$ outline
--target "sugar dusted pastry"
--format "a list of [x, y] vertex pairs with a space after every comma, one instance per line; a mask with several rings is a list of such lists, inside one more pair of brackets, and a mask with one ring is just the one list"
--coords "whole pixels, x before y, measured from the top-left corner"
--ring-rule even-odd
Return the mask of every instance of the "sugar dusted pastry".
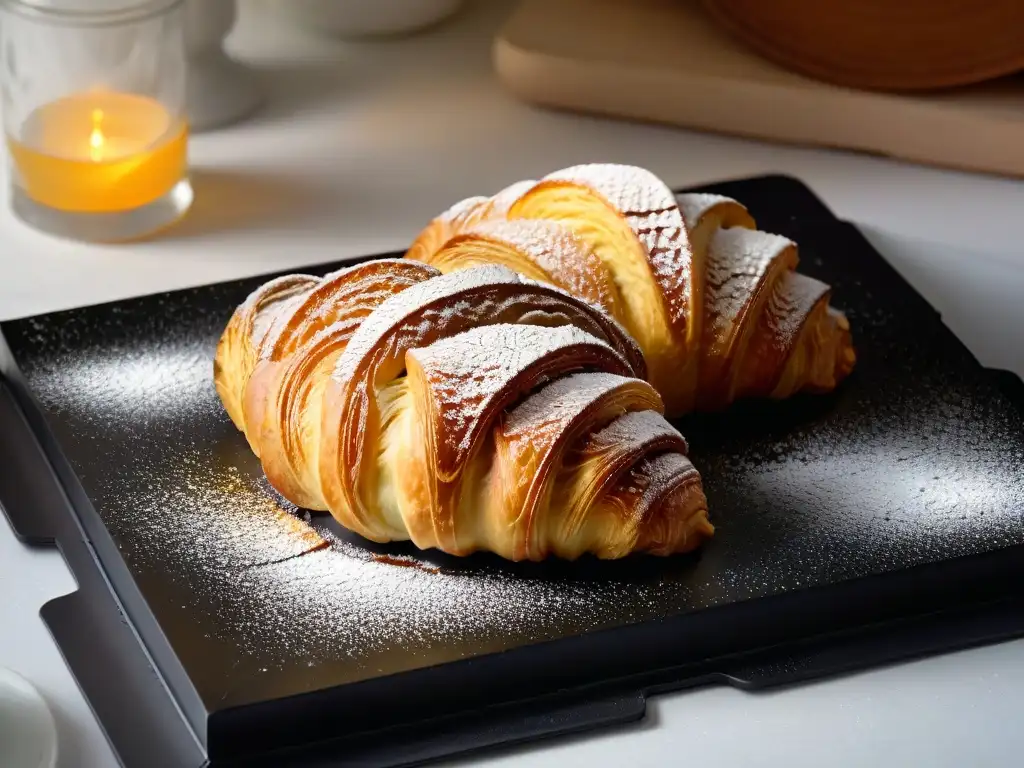
[[593, 163], [560, 170], [536, 182], [521, 182], [492, 197], [461, 202], [429, 224], [405, 255], [447, 272], [487, 263], [502, 264], [533, 279], [554, 284], [606, 310], [634, 336], [646, 357], [649, 379], [663, 397], [669, 415], [721, 408], [743, 397], [785, 398], [799, 391], [824, 392], [833, 389], [852, 370], [855, 360], [848, 321], [829, 305], [830, 286], [796, 272], [797, 245], [784, 238], [758, 230], [748, 211], [734, 199], [704, 194], [675, 195], [651, 172], [632, 166]]
[[540, 560], [550, 556], [620, 558], [636, 551], [664, 555], [692, 550], [713, 533], [698, 473], [686, 457], [685, 439], [663, 417], [662, 398], [644, 378], [646, 367], [639, 347], [617, 322], [594, 304], [493, 263], [446, 274], [414, 260], [370, 261], [323, 277], [295, 275], [268, 281], [238, 307], [222, 335], [215, 359], [215, 383], [226, 410], [258, 456], [272, 485], [298, 506], [330, 512], [342, 525], [376, 542], [411, 540], [416, 546], [461, 555], [484, 549], [512, 560]]

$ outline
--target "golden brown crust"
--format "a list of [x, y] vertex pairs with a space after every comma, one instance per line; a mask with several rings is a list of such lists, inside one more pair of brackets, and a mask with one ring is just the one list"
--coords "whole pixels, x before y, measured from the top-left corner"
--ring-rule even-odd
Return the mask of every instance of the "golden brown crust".
[[663, 302], [668, 324], [684, 349], [689, 341], [688, 331], [695, 304], [691, 271], [692, 255], [687, 229], [673, 193], [658, 177], [643, 168], [613, 164], [587, 164], [572, 167], [549, 174], [520, 199], [510, 212], [514, 218], [517, 210], [528, 206], [530, 196], [539, 195], [562, 186], [572, 186], [585, 189], [600, 198], [612, 211], [626, 222], [640, 243], [646, 256], [646, 266]]
[[431, 445], [438, 476], [442, 481], [453, 480], [478, 446], [485, 425], [489, 424], [525, 391], [529, 391], [555, 372], [580, 369], [629, 376], [632, 372], [627, 362], [607, 344], [571, 325], [550, 328], [528, 325], [500, 324], [473, 328], [422, 348], [409, 350], [406, 357], [410, 387], [421, 390], [429, 433], [437, 439]]
[[316, 455], [319, 416], [324, 382], [351, 336], [369, 314], [386, 299], [417, 283], [438, 275], [437, 271], [429, 266], [406, 260], [391, 259], [364, 263], [334, 272], [296, 295], [277, 315], [274, 327], [264, 341], [260, 356], [244, 388], [243, 413], [251, 443], [257, 444], [268, 479], [275, 488], [299, 505], [310, 509], [325, 509], [325, 503], [318, 489]]
[[676, 453], [667, 453], [644, 459], [630, 471], [627, 488], [638, 487], [644, 489], [631, 515], [637, 526], [636, 548], [657, 555], [691, 551], [699, 546], [714, 530], [704, 511], [706, 504], [698, 472], [686, 457]]
[[[247, 381], [245, 365], [221, 365], [218, 391], [247, 393], [242, 427], [251, 437], [272, 483], [291, 502], [329, 511], [346, 527], [372, 540], [410, 539], [416, 544], [462, 555], [482, 548], [512, 559], [575, 558], [588, 551], [600, 557], [621, 557], [635, 551], [686, 552], [711, 533], [699, 481], [683, 490], [675, 474], [640, 468], [637, 481], [647, 490], [633, 498], [615, 496], [626, 474], [653, 453], [683, 456], [686, 441], [663, 421], [658, 393], [634, 374], [644, 371], [643, 359], [631, 338], [603, 311], [552, 286], [524, 279], [501, 267], [487, 266], [448, 275], [409, 260], [366, 263], [317, 280], [296, 280], [268, 287], [230, 322], [222, 342], [230, 351], [257, 348], [259, 359]], [[665, 503], [687, 519], [659, 525], [657, 537], [643, 533]], [[256, 326], [248, 316], [273, 298], [277, 301], [272, 330]], [[581, 464], [576, 460], [595, 435], [603, 435], [607, 455]], [[577, 503], [561, 504], [560, 489], [574, 487], [587, 494], [589, 511]], [[624, 436], [619, 451], [610, 439], [617, 429]], [[263, 420], [260, 426], [245, 422], [246, 415]], [[691, 516], [706, 521], [695, 528]], [[580, 520], [567, 525], [570, 513]]]
[[481, 216], [487, 209], [490, 201], [487, 197], [477, 196], [462, 200], [432, 220], [417, 237], [406, 252], [406, 258], [429, 263], [429, 257], [445, 244], [450, 238], [479, 221]]
[[[627, 412], [601, 429], [593, 432], [576, 447], [566, 463], [573, 468], [574, 484], [565, 484], [564, 502], [568, 509], [564, 519], [566, 528], [564, 535], [569, 537], [577, 535], [588, 517], [590, 508], [610, 494], [615, 495], [615, 489], [620, 483], [624, 474], [646, 456], [669, 451], [685, 454], [687, 450], [685, 439], [662, 417], [660, 409]], [[616, 505], [619, 510], [626, 508], [620, 498]]]
[[[596, 494], [566, 509], [554, 509], [551, 500], [565, 454], [611, 422], [621, 422], [622, 414], [659, 415], [663, 404], [652, 386], [641, 380], [608, 373], [578, 373], [552, 382], [531, 396], [502, 419], [495, 434], [496, 452], [502, 459], [501, 465], [508, 473], [503, 484], [503, 508], [510, 516], [506, 523], [514, 532], [513, 555], [515, 559], [540, 559], [547, 555], [543, 548], [551, 540], [570, 539], [576, 532], [569, 518], [575, 510], [582, 521]], [[662, 447], [686, 451], [685, 443], [677, 431], [670, 428], [670, 437]], [[592, 479], [599, 486], [626, 466], [624, 461], [620, 467], [605, 464], [605, 477]], [[640, 431], [650, 440], [660, 436], [656, 427]], [[628, 441], [622, 439], [616, 442], [620, 447]], [[653, 448], [649, 441], [647, 451]]]
[[484, 435], [491, 432], [500, 415], [525, 392], [531, 391], [547, 377], [561, 371], [581, 369], [628, 375], [632, 372], [625, 360], [606, 344], [573, 326], [550, 328], [527, 325], [493, 325], [474, 328], [419, 349], [410, 350], [406, 357], [410, 390], [418, 412], [422, 412], [428, 452], [436, 477], [430, 502], [436, 535], [443, 549], [459, 549], [455, 531], [457, 500], [461, 477], [469, 460], [479, 448]]
[[756, 358], [747, 354], [750, 339], [765, 322], [765, 312], [778, 279], [797, 265], [796, 246], [787, 239], [744, 228], [720, 229], [710, 239], [706, 261], [705, 312], [697, 403], [703, 410], [726, 406], [734, 399], [734, 381], [738, 371], [754, 367]]
[[387, 297], [436, 275], [436, 271], [415, 262], [396, 259], [382, 259], [339, 270], [326, 276], [304, 293], [301, 300], [286, 317], [281, 318], [278, 329], [268, 345], [266, 355], [271, 361], [279, 361], [292, 354], [326, 328], [335, 326], [340, 322], [354, 329], [369, 312]]
[[750, 362], [743, 370], [736, 387], [741, 396], [769, 397], [779, 384], [788, 361], [793, 360], [793, 353], [807, 328], [817, 328], [818, 323], [809, 323], [811, 316], [826, 315], [830, 288], [825, 284], [795, 272], [786, 272], [775, 286], [766, 306], [763, 321], [756, 326], [747, 352]]
[[478, 196], [467, 198], [457, 203], [431, 221], [414, 241], [406, 253], [406, 258], [429, 263], [432, 256], [450, 239], [476, 226], [490, 221], [504, 219], [510, 206], [528, 189], [536, 182], [529, 180], [524, 180], [512, 184], [491, 197]]
[[[809, 282], [791, 277], [797, 265], [797, 245], [785, 239], [759, 230], [746, 208], [730, 198], [709, 194], [673, 195], [661, 181], [643, 169], [609, 163], [571, 167], [512, 189], [519, 197], [510, 204], [507, 190], [500, 205], [479, 204], [486, 216], [430, 253], [420, 250], [417, 256], [446, 272], [492, 260], [580, 295], [615, 316], [639, 342], [647, 362], [649, 380], [660, 391], [670, 415], [726, 407], [737, 397], [785, 397], [802, 390], [821, 392], [835, 388], [856, 364], [848, 321], [828, 304], [828, 296], [807, 302], [792, 292], [808, 289]], [[586, 249], [562, 248], [553, 267], [521, 244], [542, 220], [555, 220], [585, 243]], [[607, 276], [611, 289], [602, 289], [602, 273]], [[506, 207], [506, 221], [495, 213]]]
[[451, 238], [436, 252], [423, 260], [444, 272], [491, 263], [499, 264], [530, 278], [553, 284], [602, 308], [614, 317], [621, 315], [620, 300], [617, 289], [608, 269], [580, 237], [575, 235], [569, 227], [554, 221], [538, 220], [492, 220], [474, 226]]
[[369, 478], [369, 448], [378, 437], [381, 419], [376, 397], [382, 385], [396, 377], [406, 367], [405, 352], [415, 347], [423, 347], [478, 326], [508, 323], [525, 323], [552, 327], [571, 324], [608, 343], [622, 356], [635, 376], [644, 373], [643, 358], [632, 339], [608, 316], [588, 304], [550, 286], [525, 280], [504, 267], [487, 266], [444, 275], [416, 286], [381, 305], [359, 329], [339, 359], [325, 393], [325, 410], [338, 415], [339, 428], [325, 431], [320, 452], [320, 474], [330, 510], [345, 510], [340, 521], [349, 528], [373, 530], [372, 514], [363, 499], [361, 484]]
[[214, 378], [215, 386], [235, 426], [244, 431], [244, 417], [242, 411], [244, 388], [261, 353], [261, 348], [272, 325], [276, 312], [289, 300], [316, 284], [317, 278], [307, 275], [287, 275], [266, 282], [250, 294], [244, 302], [236, 309], [219, 341], [214, 361]]

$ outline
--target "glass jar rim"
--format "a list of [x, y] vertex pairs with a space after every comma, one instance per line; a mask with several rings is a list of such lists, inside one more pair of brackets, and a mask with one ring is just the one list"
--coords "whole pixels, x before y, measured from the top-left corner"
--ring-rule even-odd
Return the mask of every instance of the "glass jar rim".
[[0, 9], [24, 17], [53, 24], [73, 26], [97, 26], [116, 25], [140, 21], [164, 14], [183, 4], [185, 0], [123, 0], [122, 4], [100, 9], [93, 9], [51, 3], [44, 0], [0, 0]]

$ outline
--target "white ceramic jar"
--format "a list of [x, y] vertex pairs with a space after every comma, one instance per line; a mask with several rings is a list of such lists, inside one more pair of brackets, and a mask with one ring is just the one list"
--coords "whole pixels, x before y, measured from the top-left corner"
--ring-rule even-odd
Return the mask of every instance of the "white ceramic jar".
[[247, 116], [260, 102], [261, 94], [253, 72], [229, 57], [224, 50], [224, 41], [234, 25], [237, 11], [236, 0], [185, 0], [185, 41], [188, 63], [187, 105], [190, 127], [194, 131], [202, 131], [226, 125]]
[[439, 22], [454, 13], [462, 4], [463, 0], [272, 0], [271, 4], [275, 11], [294, 20], [303, 27], [345, 38], [358, 38], [375, 36], [407, 34]]

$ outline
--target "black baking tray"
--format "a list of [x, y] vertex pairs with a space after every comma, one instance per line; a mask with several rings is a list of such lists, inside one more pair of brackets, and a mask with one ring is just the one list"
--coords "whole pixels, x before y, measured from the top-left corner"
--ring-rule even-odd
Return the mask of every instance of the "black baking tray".
[[[834, 286], [834, 303], [849, 315], [859, 356], [856, 372], [833, 394], [736, 405], [725, 413], [682, 419], [719, 533], [700, 553], [690, 556], [514, 565], [486, 555], [457, 559], [400, 545], [370, 545], [318, 515], [310, 518], [273, 495], [245, 441], [223, 412], [212, 385], [215, 343], [233, 308], [267, 276], [0, 323], [0, 501], [16, 533], [27, 542], [58, 545], [79, 582], [79, 590], [45, 604], [42, 616], [125, 766], [270, 766], [403, 765], [480, 748], [641, 718], [651, 692], [715, 681], [750, 687], [787, 683], [876, 663], [1024, 634], [1020, 589], [1024, 572], [1024, 386], [1015, 375], [983, 369], [929, 306], [850, 224], [840, 221], [800, 181], [770, 175], [706, 187], [743, 201], [766, 230], [789, 236], [800, 245], [801, 270]], [[295, 530], [309, 527], [331, 544], [313, 552]], [[304, 271], [322, 273], [339, 266], [325, 263]]]

